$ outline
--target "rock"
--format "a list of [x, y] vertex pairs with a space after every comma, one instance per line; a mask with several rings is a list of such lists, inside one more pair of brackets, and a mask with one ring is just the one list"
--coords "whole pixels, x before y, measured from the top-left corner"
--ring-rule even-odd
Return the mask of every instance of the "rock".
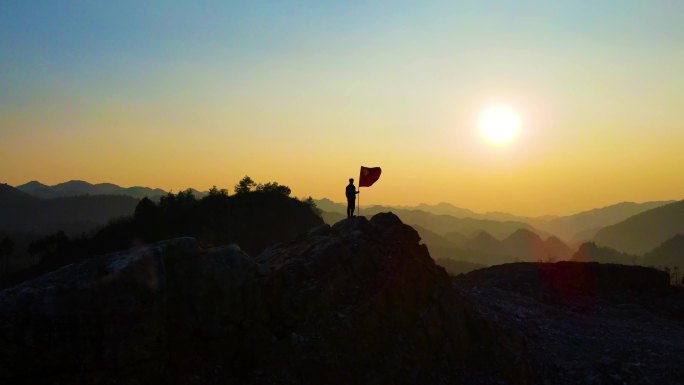
[[416, 231], [388, 212], [370, 218], [353, 218], [317, 228], [288, 242], [273, 245], [253, 257], [234, 245], [203, 249], [193, 238], [178, 238], [122, 252], [90, 258], [0, 292], [0, 384], [132, 384], [155, 383], [186, 384], [525, 384], [678, 383], [682, 357], [684, 303], [680, 288], [670, 288], [659, 271], [631, 266], [567, 263], [545, 264], [524, 263], [495, 266], [452, 278], [432, 260]]
[[28, 383], [62, 379], [62, 373], [71, 372], [65, 377], [77, 384], [86, 372], [89, 382], [122, 377], [132, 380], [158, 375], [164, 368], [166, 361], [166, 300], [165, 267], [161, 256], [167, 252], [188, 253], [196, 244], [195, 240], [179, 239], [165, 244], [155, 245], [138, 250], [89, 259], [76, 265], [69, 265], [39, 278], [0, 292], [0, 359], [0, 372], [4, 383], [21, 380]]
[[[684, 332], [680, 310], [684, 304], [684, 292], [678, 287], [669, 287], [666, 274], [650, 268], [609, 264], [561, 262], [556, 264], [538, 263], [521, 263], [501, 265], [474, 271], [452, 279], [455, 288], [469, 301], [473, 308], [499, 328], [512, 329], [523, 336], [526, 348], [522, 359], [529, 363], [531, 376], [526, 380], [531, 384], [551, 383], [560, 385], [584, 383], [589, 384], [620, 384], [681, 383], [680, 369], [684, 363]], [[498, 338], [505, 339], [506, 333]]]
[[455, 291], [445, 270], [434, 264], [416, 231], [392, 214], [384, 212], [368, 220], [362, 217], [344, 220], [331, 227], [322, 226], [293, 241], [271, 246], [253, 259], [234, 245], [204, 250], [191, 238], [174, 239], [136, 249], [86, 260], [0, 292], [0, 380], [4, 383], [61, 383], [84, 384], [113, 383], [178, 383], [303, 384], [525, 383], [527, 365], [522, 354], [525, 349], [522, 338], [485, 320]]
[[514, 290], [525, 294], [541, 295], [550, 291], [554, 293], [575, 293], [582, 294], [593, 293], [597, 291], [641, 291], [646, 290], [661, 289], [669, 287], [669, 278], [667, 273], [651, 268], [639, 266], [577, 262], [559, 262], [555, 263], [515, 263], [493, 266], [489, 268], [477, 270], [467, 274], [463, 279], [471, 281], [473, 285], [480, 284], [486, 282], [508, 290]]
[[307, 233], [307, 235], [312, 237], [319, 236], [326, 236], [331, 234], [331, 228], [329, 225], [325, 224], [320, 226], [319, 226], [312, 229]]

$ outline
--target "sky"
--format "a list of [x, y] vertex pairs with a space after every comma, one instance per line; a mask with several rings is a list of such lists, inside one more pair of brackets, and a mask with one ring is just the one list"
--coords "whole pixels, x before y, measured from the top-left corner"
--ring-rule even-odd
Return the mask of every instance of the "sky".
[[[342, 200], [348, 177], [358, 178], [359, 166], [382, 166], [384, 174], [374, 186], [361, 189], [361, 204], [402, 205], [445, 202], [477, 211], [503, 211], [521, 215], [567, 214], [624, 201], [684, 199], [684, 22], [684, 2], [678, 1], [329, 1], [191, 1], [0, 1], [0, 182], [18, 185], [35, 179], [49, 185], [73, 179], [129, 185], [142, 185], [176, 191], [190, 187], [205, 191], [213, 185], [230, 188], [245, 174], [260, 182], [274, 181], [291, 186], [294, 196]], [[483, 138], [477, 125], [482, 113], [492, 106], [504, 106], [516, 112], [521, 123], [517, 137], [504, 145], [494, 145]]]

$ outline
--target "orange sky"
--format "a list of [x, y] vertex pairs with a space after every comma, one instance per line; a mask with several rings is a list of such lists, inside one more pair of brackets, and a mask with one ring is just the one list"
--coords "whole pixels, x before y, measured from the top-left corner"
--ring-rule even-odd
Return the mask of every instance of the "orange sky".
[[[300, 7], [291, 4], [262, 6], [217, 5], [180, 9], [156, 5], [125, 11], [123, 5], [84, 5], [81, 10], [53, 17], [60, 10], [12, 4], [0, 17], [0, 54], [7, 59], [0, 68], [0, 181], [15, 185], [37, 179], [50, 185], [72, 179], [179, 190], [190, 186], [204, 191], [213, 185], [231, 188], [245, 173], [262, 182], [274, 180], [292, 187], [294, 196], [328, 197], [341, 202], [347, 178], [358, 177], [359, 165], [383, 167], [379, 183], [361, 193], [362, 204], [408, 204], [445, 202], [479, 211], [504, 211], [522, 215], [565, 214], [624, 201], [684, 199], [684, 108], [684, 55], [681, 5], [664, 2], [628, 2], [618, 5], [591, 5], [595, 11], [584, 12], [585, 3], [554, 4], [503, 1], [500, 8], [432, 3], [423, 7], [337, 4]], [[502, 103], [518, 111], [522, 125], [517, 139], [498, 147], [482, 140], [476, 121], [485, 108]]]

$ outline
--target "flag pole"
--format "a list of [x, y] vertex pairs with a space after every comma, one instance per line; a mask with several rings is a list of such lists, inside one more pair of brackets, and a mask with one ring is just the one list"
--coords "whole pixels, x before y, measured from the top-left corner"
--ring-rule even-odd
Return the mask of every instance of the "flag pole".
[[360, 215], [360, 186], [359, 189], [359, 193], [357, 195], [357, 217], [361, 216]]

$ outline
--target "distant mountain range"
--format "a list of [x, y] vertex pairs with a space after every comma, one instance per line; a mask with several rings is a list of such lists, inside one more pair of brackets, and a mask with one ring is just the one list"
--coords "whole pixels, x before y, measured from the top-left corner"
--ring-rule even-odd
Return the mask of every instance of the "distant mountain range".
[[684, 271], [684, 234], [676, 234], [642, 256], [623, 252], [604, 246], [600, 246], [593, 242], [588, 242], [580, 246], [578, 250], [572, 257], [572, 261], [585, 262], [612, 263], [630, 265], [639, 265], [658, 268], [662, 269], [666, 267], [679, 274], [680, 279]]
[[153, 199], [167, 194], [167, 192], [161, 189], [154, 189], [146, 187], [137, 186], [125, 188], [114, 184], [108, 183], [92, 184], [86, 181], [74, 180], [50, 186], [41, 183], [37, 181], [32, 181], [16, 187], [19, 190], [35, 197], [46, 199], [88, 195], [121, 195], [128, 196], [139, 199], [146, 197]]
[[592, 262], [607, 263], [631, 265], [632, 264], [643, 264], [641, 259], [637, 256], [622, 252], [616, 250], [608, 247], [597, 246], [594, 242], [588, 242], [581, 245], [575, 253], [572, 258], [573, 261], [582, 262]]
[[[469, 236], [478, 231], [486, 231], [496, 237], [502, 239], [519, 229], [529, 229], [537, 233], [547, 235], [546, 233], [535, 228], [529, 224], [517, 221], [506, 221], [467, 217], [460, 217], [444, 214], [438, 214], [418, 209], [376, 205], [362, 208], [362, 215], [371, 216], [381, 212], [391, 211], [401, 218], [403, 222], [412, 226], [416, 225], [441, 235], [455, 232], [465, 236]], [[323, 217], [334, 221], [346, 212], [346, 206], [326, 199], [315, 201], [318, 208], [324, 211]], [[338, 213], [332, 215], [327, 213]]]
[[472, 236], [454, 240], [447, 239], [419, 226], [412, 226], [418, 231], [422, 242], [426, 244], [434, 258], [451, 259], [485, 265], [490, 265], [520, 261], [542, 261], [568, 259], [572, 254], [572, 250], [560, 240], [554, 236], [550, 236], [545, 240], [531, 230], [525, 229], [517, 230], [502, 240], [497, 239], [485, 231], [476, 232]]
[[601, 208], [594, 209], [567, 216], [552, 218], [548, 220], [542, 220], [535, 218], [531, 219], [529, 223], [533, 224], [536, 227], [556, 235], [572, 243], [579, 243], [593, 238], [600, 229], [620, 222], [640, 213], [675, 202], [673, 201], [653, 201], [644, 203], [624, 202]]
[[89, 231], [118, 217], [132, 215], [139, 200], [130, 196], [120, 195], [91, 195], [59, 197], [50, 199], [37, 198], [8, 185], [0, 183], [0, 230], [9, 233], [24, 232], [38, 235], [45, 234], [62, 230], [70, 234], [78, 234]]
[[[461, 261], [467, 264], [492, 265], [520, 260], [525, 261], [568, 259], [596, 262], [669, 266], [679, 262], [684, 268], [684, 248], [684, 237], [675, 237], [680, 233], [684, 233], [684, 201], [656, 201], [642, 203], [624, 202], [563, 217], [553, 216], [529, 218], [503, 213], [491, 213], [481, 214], [446, 203], [400, 207], [378, 206], [362, 207], [362, 214], [368, 216], [385, 211], [392, 211], [418, 231], [434, 258]], [[345, 205], [326, 199], [316, 201], [326, 222], [333, 223], [344, 218]], [[574, 253], [575, 248], [585, 241], [593, 241], [584, 244]], [[648, 258], [639, 257], [650, 251]]]
[[[434, 205], [425, 204], [423, 203], [413, 206], [386, 206], [395, 209], [414, 211], [422, 211], [437, 215], [447, 215], [459, 218], [468, 218], [489, 220], [502, 221], [516, 221], [523, 222], [531, 220], [529, 218], [506, 213], [496, 212], [478, 213], [466, 208], [457, 207], [449, 203], [442, 202]], [[334, 212], [345, 213], [346, 205], [342, 203], [337, 203], [327, 198], [323, 198], [315, 201], [318, 207], [323, 210], [329, 212]], [[366, 210], [364, 209], [362, 214], [366, 216]], [[543, 218], [556, 218], [554, 217], [540, 217]]]
[[[496, 261], [545, 259], [550, 257], [569, 258], [574, 247], [585, 241], [594, 241], [597, 247], [606, 247], [630, 255], [644, 255], [679, 233], [684, 233], [684, 202], [656, 201], [642, 203], [624, 202], [567, 216], [524, 217], [499, 212], [479, 213], [447, 203], [433, 205], [421, 204], [414, 206], [362, 206], [362, 215], [369, 216], [382, 212], [391, 211], [420, 232], [425, 242], [438, 257], [456, 255], [474, 263], [501, 263]], [[0, 184], [0, 229], [17, 228], [29, 230], [67, 229], [72, 232], [103, 224], [113, 218], [131, 214], [138, 200], [144, 197], [156, 199], [168, 193], [163, 190], [140, 186], [124, 187], [109, 183], [92, 184], [84, 181], [74, 180], [50, 186], [34, 181], [15, 187]], [[335, 223], [345, 217], [346, 205], [323, 198], [315, 201], [327, 223]], [[207, 193], [190, 189], [199, 198]]]
[[[414, 206], [387, 206], [382, 208], [387, 210], [418, 211], [438, 215], [447, 215], [452, 217], [504, 222], [523, 223], [527, 225], [520, 228], [529, 228], [539, 234], [552, 234], [569, 244], [576, 245], [592, 239], [598, 231], [607, 226], [613, 225], [625, 220], [634, 215], [675, 202], [673, 201], [654, 201], [641, 203], [625, 202], [581, 212], [566, 216], [558, 216], [526, 217], [497, 212], [479, 213], [447, 203], [440, 203], [435, 205], [421, 204]], [[326, 213], [338, 213], [344, 215], [346, 208], [344, 204], [334, 202], [325, 198], [316, 201], [318, 207]], [[373, 215], [377, 210], [372, 207], [362, 207], [362, 215]], [[480, 228], [500, 238], [510, 235], [512, 231], [507, 234], [498, 234], [485, 228]], [[342, 218], [337, 215], [329, 215], [331, 219]], [[410, 223], [410, 221], [401, 217], [405, 222]]]
[[678, 234], [667, 240], [644, 256], [644, 264], [660, 267], [664, 266], [673, 267], [678, 267], [680, 275], [684, 275], [684, 234]]
[[624, 252], [632, 254], [643, 255], [657, 247], [667, 240], [678, 234], [684, 234], [684, 200], [647, 210], [633, 216], [621, 222], [606, 227], [598, 231], [593, 239], [597, 245], [609, 247]]

